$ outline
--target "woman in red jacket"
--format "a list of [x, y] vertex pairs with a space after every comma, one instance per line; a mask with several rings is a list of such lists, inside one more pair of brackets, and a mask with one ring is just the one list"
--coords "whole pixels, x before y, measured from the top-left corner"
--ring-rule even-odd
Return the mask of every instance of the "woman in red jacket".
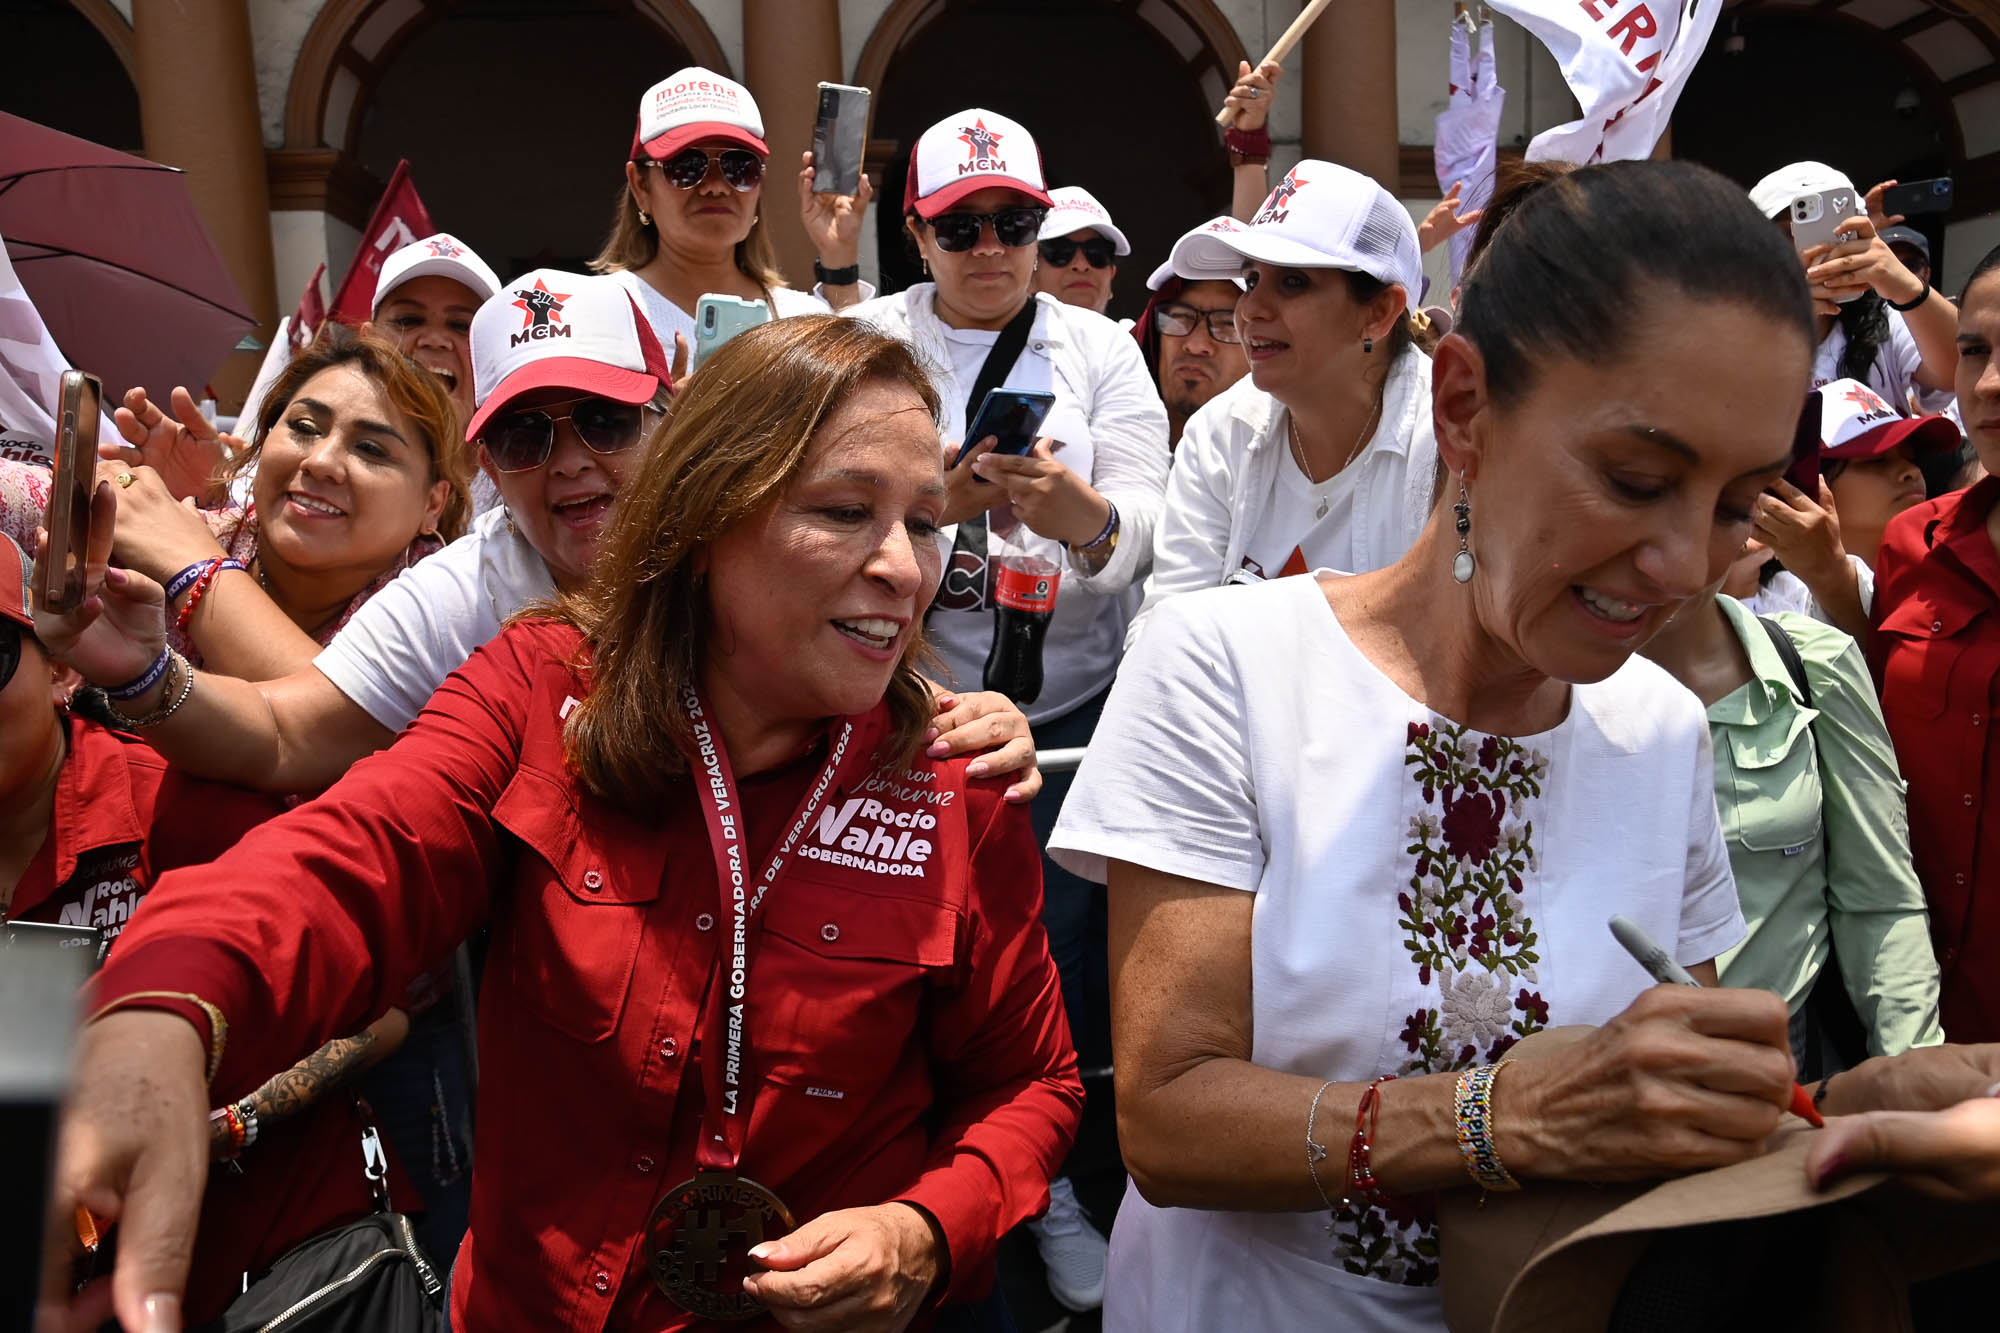
[[[270, 824], [211, 867], [170, 875], [97, 984], [57, 1189], [125, 1222], [114, 1294], [128, 1328], [174, 1310], [198, 1189], [206, 1078], [354, 1029], [391, 1002], [412, 974], [484, 918], [494, 930], [480, 1025], [482, 1079], [472, 1223], [451, 1284], [454, 1329], [683, 1329], [759, 1306], [783, 1327], [929, 1328], [941, 1307], [984, 1294], [1001, 1234], [1038, 1210], [1075, 1129], [1082, 1094], [1039, 917], [1038, 855], [1026, 817], [962, 764], [921, 756], [931, 709], [914, 661], [941, 559], [935, 531], [944, 501], [934, 394], [908, 347], [851, 320], [801, 316], [742, 334], [691, 379], [613, 518], [593, 585], [509, 626], [448, 680], [412, 729], [317, 800]], [[222, 917], [202, 904], [223, 883], [244, 909]]]
[[2000, 459], [2000, 248], [1977, 264], [1960, 301], [1955, 388], [1967, 434], [1987, 475], [1967, 490], [1947, 494], [1896, 516], [1885, 531], [1877, 562], [1870, 657], [1882, 694], [1883, 709], [1908, 786], [1910, 840], [1916, 869], [1925, 889], [1941, 980], [1940, 1009], [1947, 1040], [1964, 1043], [2000, 1041], [2000, 746], [1993, 737], [2000, 703]]

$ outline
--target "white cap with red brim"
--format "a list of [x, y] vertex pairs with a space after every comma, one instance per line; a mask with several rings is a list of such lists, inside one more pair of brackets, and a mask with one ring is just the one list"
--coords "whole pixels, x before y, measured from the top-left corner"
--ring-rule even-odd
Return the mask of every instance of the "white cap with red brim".
[[1018, 191], [1045, 208], [1051, 205], [1038, 147], [1027, 130], [1011, 118], [979, 108], [971, 108], [936, 123], [924, 132], [913, 150], [906, 184], [904, 208], [928, 220], [978, 190], [998, 187]]
[[705, 139], [731, 140], [763, 157], [769, 156], [760, 109], [748, 90], [741, 84], [701, 67], [686, 67], [651, 87], [642, 98], [630, 158], [636, 161], [643, 155], [662, 161]]
[[449, 234], [437, 233], [400, 248], [385, 260], [379, 273], [371, 309], [379, 309], [398, 286], [419, 277], [440, 276], [459, 282], [474, 293], [475, 305], [484, 302], [498, 291], [501, 283], [496, 273], [468, 246]]
[[492, 415], [523, 393], [546, 388], [566, 389], [628, 403], [646, 403], [669, 381], [669, 368], [658, 339], [619, 279], [539, 268], [509, 283], [479, 308], [470, 326], [476, 409], [466, 436], [476, 440]]
[[1174, 247], [1171, 259], [1174, 271], [1190, 281], [1240, 276], [1246, 260], [1293, 268], [1335, 268], [1363, 273], [1383, 282], [1402, 286], [1413, 303], [1422, 288], [1421, 256], [1415, 226], [1401, 204], [1371, 177], [1329, 162], [1309, 158], [1298, 163], [1275, 187], [1249, 225], [1238, 229], [1205, 227], [1185, 235]]
[[1837, 379], [1816, 390], [1820, 403], [1822, 457], [1830, 459], [1865, 459], [1884, 455], [1905, 442], [1915, 451], [1956, 449], [1962, 441], [1957, 427], [1948, 417], [1936, 416], [1905, 417], [1869, 387], [1852, 379]]

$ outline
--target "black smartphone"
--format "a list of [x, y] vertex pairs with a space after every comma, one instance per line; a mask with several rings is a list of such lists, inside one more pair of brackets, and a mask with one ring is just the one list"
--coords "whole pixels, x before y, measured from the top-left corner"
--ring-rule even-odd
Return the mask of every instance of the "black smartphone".
[[54, 613], [71, 611], [84, 600], [86, 563], [90, 532], [90, 504], [96, 473], [96, 450], [102, 386], [96, 377], [70, 368], [61, 377], [54, 473], [44, 525], [50, 537], [45, 558], [37, 569], [37, 605]]
[[1953, 181], [1949, 176], [1901, 183], [1885, 191], [1882, 197], [1882, 212], [1888, 216], [1949, 212], [1953, 202]]
[[[1809, 498], [1818, 503], [1822, 447], [1822, 390], [1816, 389], [1809, 392], [1795, 428], [1791, 462], [1782, 479], [1795, 486]], [[1773, 486], [1768, 493], [1778, 495], [1777, 489]]]
[[851, 196], [858, 193], [863, 164], [871, 92], [866, 88], [822, 82], [818, 84], [819, 102], [812, 140], [814, 170], [813, 189], [815, 193]]
[[976, 444], [990, 436], [998, 438], [992, 452], [1017, 456], [1026, 454], [1032, 449], [1042, 423], [1055, 402], [1054, 393], [1012, 389], [1002, 387], [989, 390], [964, 438], [961, 448], [952, 465], [957, 468]]

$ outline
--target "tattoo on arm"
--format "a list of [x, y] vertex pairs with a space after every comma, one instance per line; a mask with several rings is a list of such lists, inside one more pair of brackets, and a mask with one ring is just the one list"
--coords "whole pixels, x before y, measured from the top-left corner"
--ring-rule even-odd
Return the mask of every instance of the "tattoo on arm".
[[329, 1090], [340, 1085], [367, 1063], [369, 1054], [379, 1038], [372, 1029], [352, 1037], [331, 1041], [293, 1067], [278, 1074], [246, 1099], [261, 1121], [266, 1123], [291, 1117], [311, 1107]]

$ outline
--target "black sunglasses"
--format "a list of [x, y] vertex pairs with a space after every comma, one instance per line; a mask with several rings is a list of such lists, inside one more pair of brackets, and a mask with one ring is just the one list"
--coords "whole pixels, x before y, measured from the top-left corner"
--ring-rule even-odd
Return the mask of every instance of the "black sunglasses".
[[15, 674], [22, 657], [22, 629], [15, 621], [0, 621], [0, 690], [4, 690]]
[[599, 397], [585, 397], [550, 406], [569, 406], [569, 412], [559, 414], [540, 408], [495, 414], [487, 423], [480, 438], [500, 471], [512, 473], [530, 470], [546, 463], [553, 449], [556, 423], [568, 419], [584, 444], [596, 455], [623, 452], [636, 444], [642, 435], [643, 407]]
[[1039, 245], [1040, 253], [1044, 261], [1055, 267], [1068, 267], [1079, 249], [1091, 268], [1102, 269], [1111, 265], [1115, 256], [1115, 245], [1108, 239], [1098, 236], [1081, 242], [1065, 237], [1041, 241]]
[[985, 226], [990, 223], [999, 242], [1009, 248], [1018, 248], [1035, 243], [1047, 210], [1030, 206], [1019, 206], [988, 213], [946, 212], [928, 220], [939, 249], [948, 253], [966, 252], [976, 245]]
[[747, 192], [760, 184], [764, 171], [764, 160], [750, 150], [738, 148], [715, 150], [692, 147], [663, 160], [649, 160], [651, 165], [658, 167], [669, 184], [681, 190], [693, 189], [706, 178], [713, 164], [718, 165], [723, 180], [737, 192]]
[[1219, 344], [1237, 344], [1241, 340], [1235, 325], [1235, 313], [1233, 308], [1202, 309], [1179, 303], [1169, 303], [1156, 308], [1154, 318], [1155, 330], [1164, 336], [1189, 337], [1199, 323], [1205, 323], [1209, 337]]

